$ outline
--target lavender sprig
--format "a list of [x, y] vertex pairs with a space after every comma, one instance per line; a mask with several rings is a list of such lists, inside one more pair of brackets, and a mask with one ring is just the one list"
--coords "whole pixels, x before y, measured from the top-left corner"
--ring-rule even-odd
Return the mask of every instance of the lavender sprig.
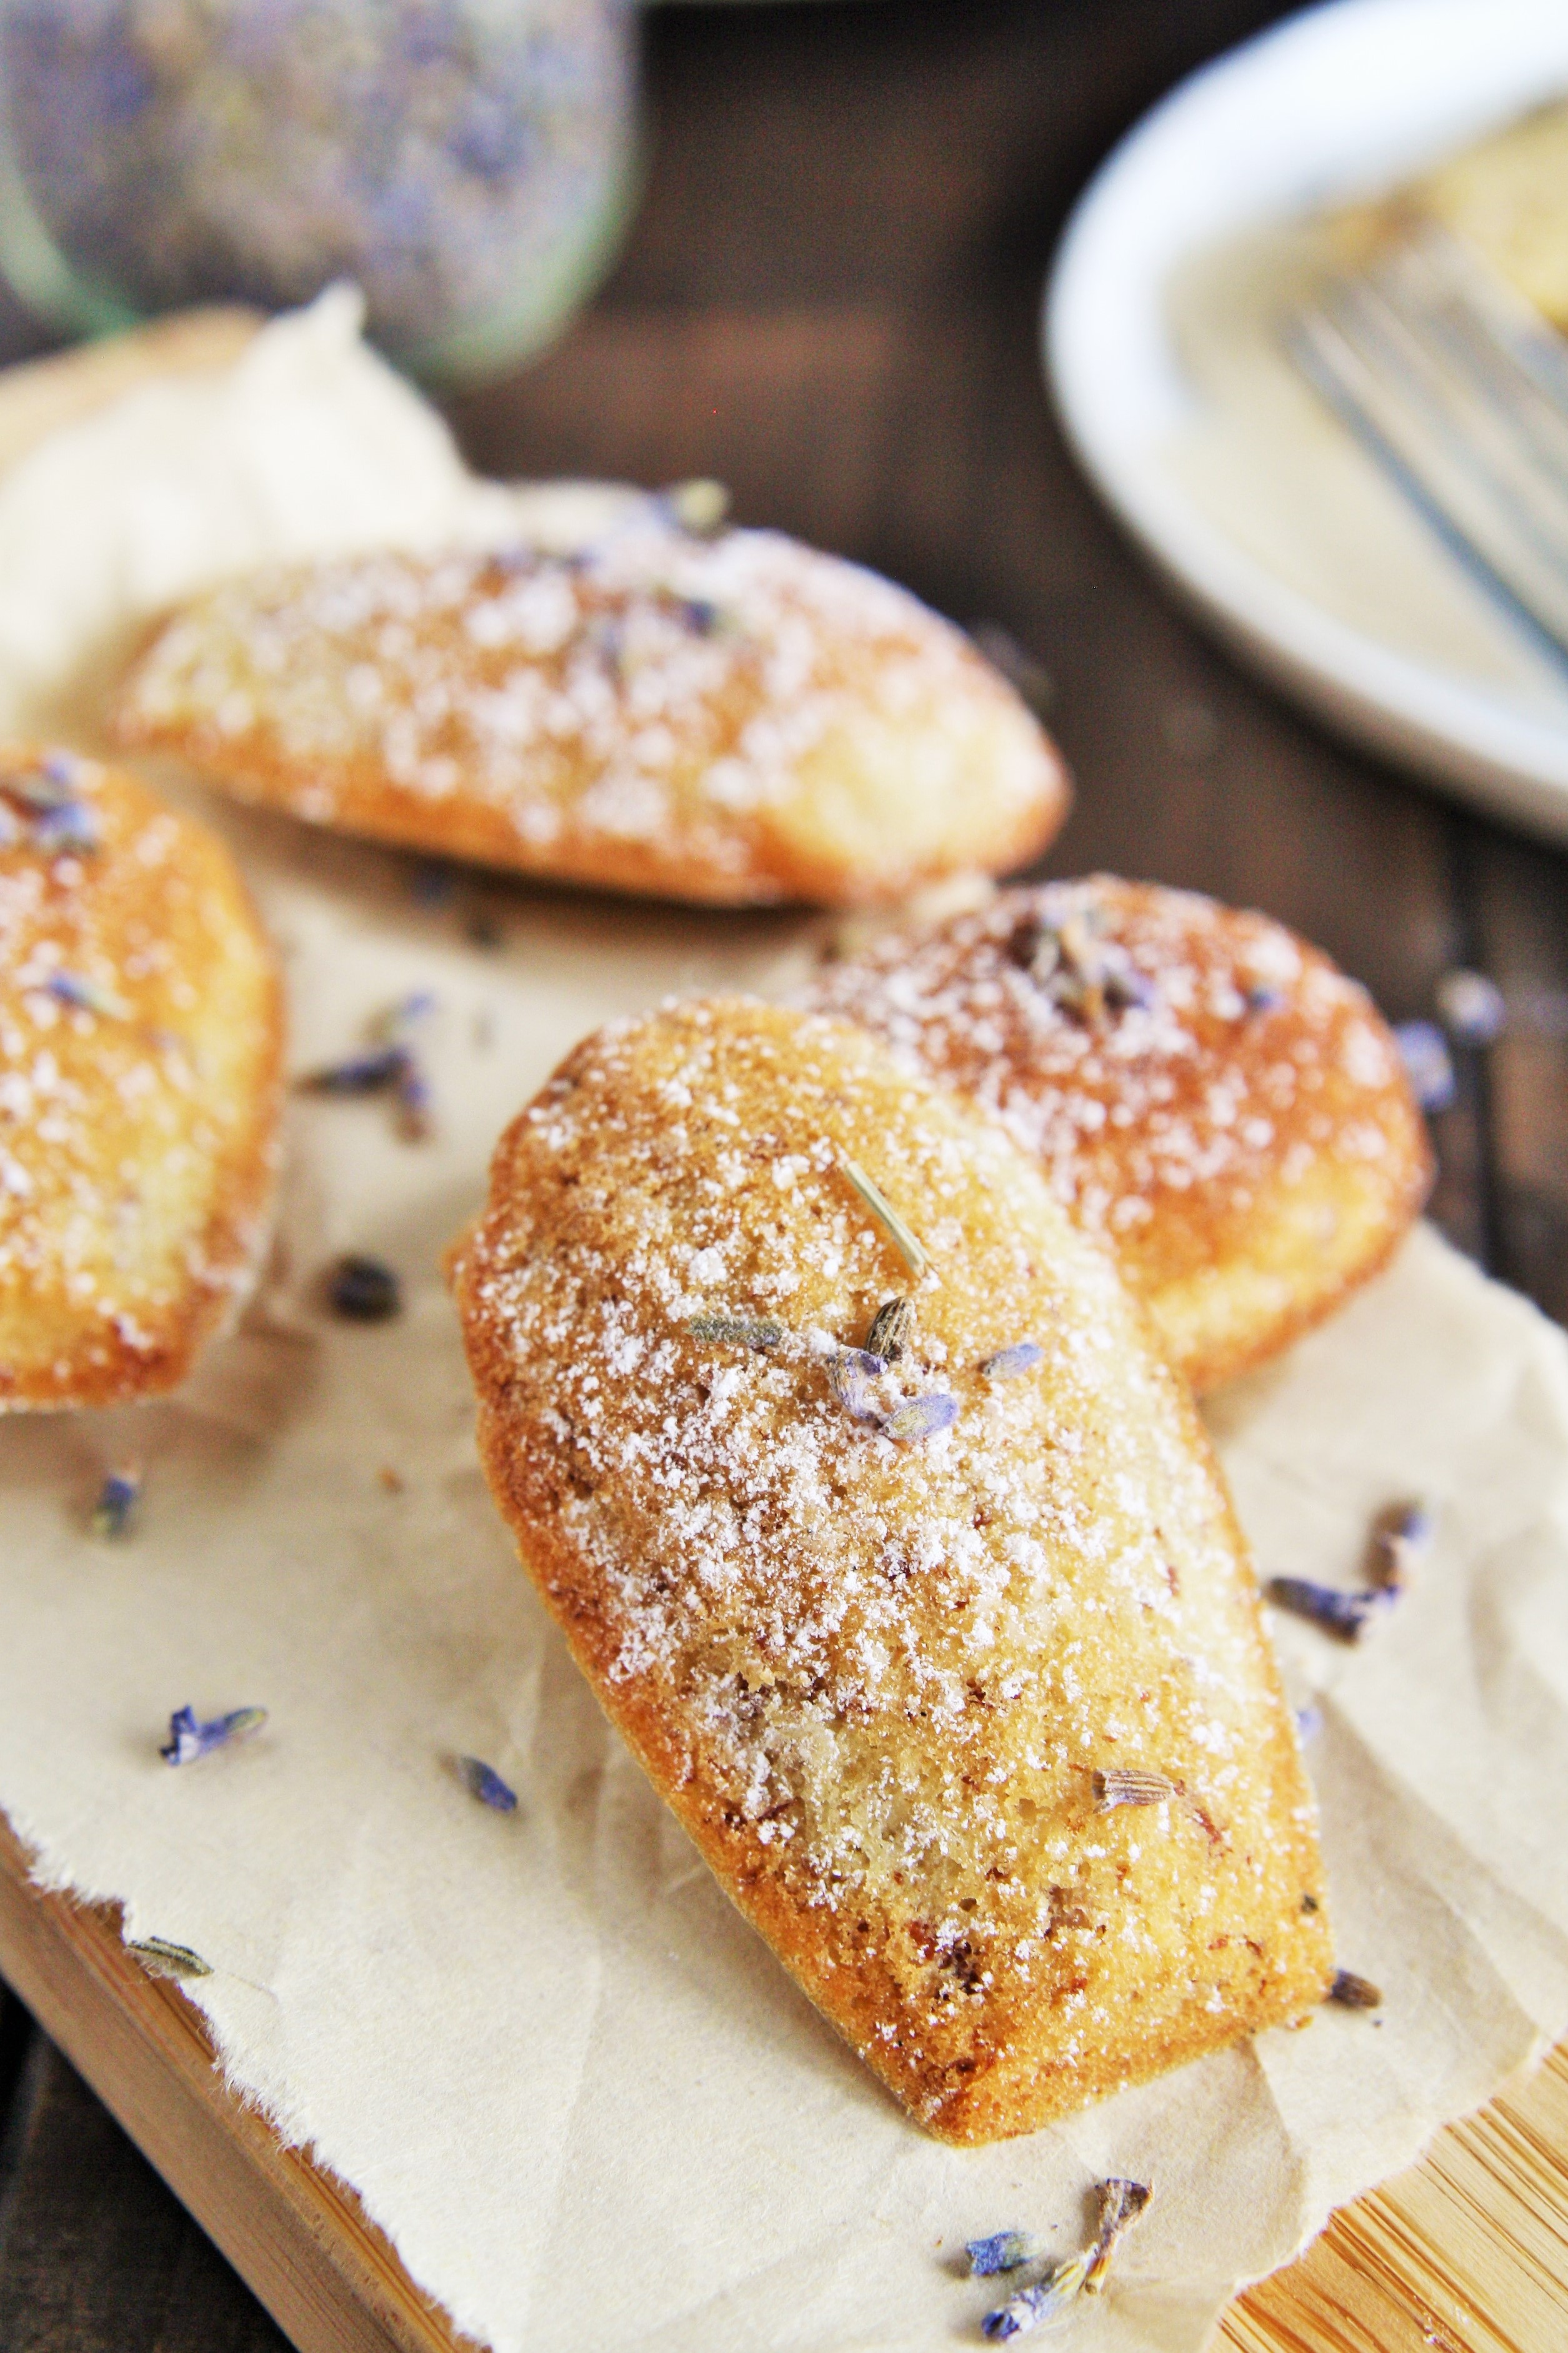
[[1059, 2316], [1079, 2294], [1100, 2294], [1120, 2238], [1145, 2210], [1152, 2193], [1147, 2186], [1127, 2179], [1112, 2177], [1098, 2186], [1099, 2215], [1094, 2239], [1077, 2254], [1058, 2263], [1036, 2285], [1020, 2291], [1003, 2306], [984, 2316], [981, 2331], [990, 2339], [1005, 2342]]
[[868, 1175], [854, 1161], [847, 1158], [839, 1163], [846, 1176], [905, 1259], [917, 1280], [923, 1274], [930, 1261], [925, 1249]]
[[255, 1706], [243, 1707], [207, 1722], [199, 1721], [188, 1704], [171, 1715], [169, 1742], [159, 1752], [171, 1766], [182, 1766], [196, 1760], [236, 1739], [258, 1730], [268, 1720], [268, 1709]]
[[491, 1810], [509, 1814], [516, 1810], [518, 1803], [516, 1793], [489, 1765], [474, 1756], [461, 1755], [457, 1759], [458, 1769], [465, 1787], [473, 1797]]

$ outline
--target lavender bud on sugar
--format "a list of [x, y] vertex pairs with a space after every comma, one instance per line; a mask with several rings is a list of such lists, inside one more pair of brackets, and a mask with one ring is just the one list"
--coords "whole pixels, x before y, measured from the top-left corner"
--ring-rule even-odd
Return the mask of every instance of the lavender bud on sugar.
[[1456, 1099], [1457, 1082], [1453, 1066], [1442, 1031], [1432, 1022], [1417, 1020], [1397, 1025], [1393, 1033], [1417, 1103], [1424, 1112], [1434, 1113], [1448, 1109]]
[[877, 1404], [871, 1390], [871, 1382], [888, 1370], [884, 1359], [862, 1350], [843, 1350], [826, 1359], [825, 1368], [830, 1388], [840, 1406], [856, 1420], [869, 1420], [879, 1419]]
[[908, 1399], [889, 1415], [883, 1424], [883, 1434], [900, 1444], [918, 1443], [951, 1427], [956, 1420], [959, 1409], [956, 1398], [947, 1392], [936, 1391]]
[[784, 1338], [784, 1325], [772, 1318], [751, 1318], [705, 1313], [689, 1318], [687, 1327], [694, 1338], [703, 1342], [724, 1345], [742, 1345], [759, 1349], [767, 1349], [780, 1345]]
[[884, 1302], [873, 1318], [866, 1338], [866, 1351], [891, 1364], [900, 1361], [912, 1338], [915, 1316], [912, 1304], [907, 1298], [896, 1297]]
[[347, 1254], [336, 1261], [329, 1275], [328, 1294], [332, 1311], [350, 1321], [383, 1322], [397, 1315], [402, 1303], [399, 1280], [395, 1271], [379, 1259], [364, 1254]]
[[1258, 1016], [1283, 1009], [1287, 1002], [1285, 992], [1277, 987], [1266, 984], [1257, 984], [1248, 987], [1245, 993], [1244, 1005], [1247, 1014]]
[[1113, 1767], [1093, 1772], [1092, 1782], [1099, 1813], [1127, 1806], [1143, 1807], [1165, 1802], [1180, 1795], [1174, 1783], [1167, 1777], [1156, 1771], [1134, 1767]]
[[86, 976], [69, 972], [55, 972], [47, 984], [47, 993], [72, 1009], [86, 1011], [103, 1018], [122, 1020], [130, 1019], [132, 1008], [110, 988]]
[[1007, 1345], [983, 1361], [979, 1369], [989, 1381], [1017, 1379], [1043, 1363], [1045, 1352], [1039, 1345], [1029, 1339]]
[[458, 1772], [468, 1792], [488, 1808], [502, 1813], [510, 1813], [516, 1810], [518, 1800], [514, 1791], [491, 1767], [478, 1757], [465, 1755], [458, 1758]]
[[65, 801], [37, 815], [32, 827], [35, 846], [47, 851], [64, 850], [98, 851], [101, 842], [96, 813], [87, 803]]
[[142, 1474], [138, 1466], [130, 1462], [110, 1471], [105, 1477], [91, 1516], [91, 1533], [98, 1538], [112, 1541], [124, 1538], [130, 1532], [132, 1516], [142, 1491]]
[[1033, 2234], [1016, 2230], [1008, 2230], [966, 2242], [964, 2253], [968, 2260], [971, 2276], [993, 2276], [1016, 2269], [1036, 2258], [1040, 2251], [1040, 2242]]
[[186, 1765], [235, 1740], [258, 1730], [268, 1718], [265, 1707], [246, 1706], [207, 1722], [199, 1721], [188, 1704], [171, 1715], [169, 1741], [159, 1752], [171, 1766]]

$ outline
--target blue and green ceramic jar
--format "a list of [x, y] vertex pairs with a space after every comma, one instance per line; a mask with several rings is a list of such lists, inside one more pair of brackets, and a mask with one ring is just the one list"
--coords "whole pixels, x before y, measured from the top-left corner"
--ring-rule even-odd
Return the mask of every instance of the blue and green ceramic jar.
[[71, 332], [96, 332], [189, 303], [238, 298], [270, 309], [304, 301], [334, 280], [353, 279], [366, 294], [370, 332], [401, 364], [432, 377], [474, 376], [500, 367], [545, 342], [608, 265], [626, 215], [635, 167], [635, 34], [630, 0], [0, 0], [0, 267], [28, 307]]

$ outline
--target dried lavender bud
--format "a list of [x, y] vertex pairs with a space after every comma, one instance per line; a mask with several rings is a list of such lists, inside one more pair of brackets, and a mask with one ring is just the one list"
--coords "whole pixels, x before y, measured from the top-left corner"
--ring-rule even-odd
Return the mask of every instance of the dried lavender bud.
[[973, 624], [968, 633], [979, 651], [1007, 681], [1037, 716], [1047, 716], [1056, 700], [1056, 688], [1050, 674], [1004, 626], [988, 619]]
[[409, 1061], [407, 1049], [396, 1045], [377, 1048], [306, 1074], [296, 1082], [302, 1091], [342, 1096], [364, 1095], [391, 1090], [401, 1082]]
[[902, 1444], [919, 1443], [954, 1424], [959, 1409], [956, 1398], [947, 1392], [934, 1391], [909, 1399], [891, 1412], [883, 1423], [883, 1435]]
[[1005, 2342], [1057, 2317], [1068, 2307], [1085, 2285], [1090, 2260], [1087, 2251], [1056, 2266], [1044, 2281], [1016, 2295], [1003, 2306], [984, 2316], [981, 2325], [983, 2335], [991, 2340]]
[[871, 1393], [870, 1382], [887, 1371], [885, 1360], [866, 1351], [843, 1349], [826, 1360], [825, 1368], [829, 1386], [839, 1404], [857, 1420], [870, 1420], [879, 1419], [878, 1406]]
[[1325, 2000], [1340, 2006], [1363, 2010], [1373, 2010], [1382, 2007], [1383, 1998], [1378, 1987], [1351, 1970], [1337, 1969]]
[[980, 1372], [992, 1381], [1016, 1378], [1035, 1369], [1044, 1359], [1045, 1352], [1039, 1345], [1026, 1339], [1004, 1348], [981, 1362]]
[[1096, 2239], [1084, 2283], [1084, 2292], [1092, 2295], [1100, 2293], [1118, 2241], [1122, 2234], [1144, 2211], [1153, 2194], [1149, 2187], [1128, 2179], [1112, 2177], [1099, 2186], [1100, 2215]]
[[1490, 979], [1479, 973], [1458, 967], [1441, 976], [1434, 993], [1436, 1011], [1445, 1028], [1458, 1043], [1470, 1047], [1490, 1046], [1502, 1033], [1507, 1023], [1507, 1006], [1501, 992]]
[[1432, 1541], [1435, 1531], [1435, 1515], [1430, 1508], [1417, 1502], [1392, 1505], [1374, 1521], [1369, 1549], [1369, 1571], [1373, 1586], [1391, 1596], [1401, 1592]]
[[205, 1723], [197, 1720], [193, 1708], [186, 1704], [170, 1717], [170, 1740], [159, 1752], [174, 1767], [195, 1761], [214, 1750], [260, 1728], [267, 1722], [268, 1711], [263, 1707], [244, 1707]]
[[677, 528], [693, 536], [707, 538], [715, 535], [724, 524], [731, 502], [728, 487], [713, 480], [699, 478], [674, 484], [655, 494], [653, 503]]
[[723, 617], [718, 606], [707, 598], [681, 598], [677, 605], [682, 624], [696, 636], [707, 638], [718, 634], [722, 625]]
[[210, 1965], [190, 1948], [160, 1937], [129, 1942], [127, 1947], [152, 1975], [177, 1980], [186, 1980], [205, 1978], [214, 1973]]
[[757, 1319], [705, 1314], [689, 1318], [687, 1327], [694, 1338], [707, 1343], [743, 1345], [761, 1350], [780, 1345], [784, 1336], [784, 1325], [771, 1318]]
[[1167, 1776], [1144, 1768], [1117, 1767], [1093, 1772], [1092, 1778], [1097, 1812], [1108, 1811], [1122, 1806], [1146, 1806], [1165, 1802], [1180, 1795], [1175, 1785]]
[[871, 1178], [852, 1160], [844, 1160], [840, 1165], [847, 1177], [903, 1256], [918, 1280], [924, 1272], [929, 1262], [928, 1253]]
[[1390, 1589], [1348, 1591], [1329, 1588], [1303, 1578], [1278, 1577], [1270, 1579], [1265, 1590], [1269, 1600], [1348, 1641], [1359, 1639], [1368, 1624], [1387, 1609], [1395, 1597]]
[[90, 1520], [91, 1534], [103, 1540], [119, 1540], [129, 1535], [132, 1517], [142, 1491], [142, 1474], [138, 1464], [127, 1463], [109, 1472], [103, 1482]]
[[463, 1755], [457, 1759], [459, 1775], [469, 1793], [489, 1809], [510, 1814], [516, 1810], [518, 1802], [516, 1794], [493, 1768], [478, 1757]]
[[1310, 1704], [1295, 1711], [1295, 1721], [1299, 1740], [1304, 1744], [1318, 1736], [1323, 1726], [1322, 1711], [1315, 1704]]
[[397, 1315], [402, 1304], [399, 1280], [395, 1271], [377, 1258], [361, 1254], [346, 1254], [335, 1262], [329, 1274], [328, 1297], [333, 1312], [351, 1320], [377, 1323]]
[[866, 1339], [866, 1352], [879, 1356], [890, 1364], [900, 1360], [912, 1337], [914, 1323], [913, 1304], [906, 1298], [896, 1297], [884, 1303], [874, 1316]]
[[34, 820], [32, 831], [35, 845], [45, 851], [71, 850], [96, 852], [102, 844], [96, 811], [87, 803], [65, 799], [40, 813]]
[[72, 803], [76, 797], [77, 776], [57, 769], [55, 763], [47, 761], [40, 769], [0, 779], [0, 790], [31, 812], [47, 813]]
[[1321, 1909], [1319, 1899], [1310, 1892], [1303, 1892], [1300, 1900], [1300, 1911], [1307, 1915], [1316, 1915]]
[[1278, 987], [1267, 984], [1254, 984], [1246, 989], [1244, 1002], [1247, 1014], [1257, 1016], [1282, 1009], [1288, 1001], [1285, 992]]
[[1040, 2242], [1030, 2233], [1012, 2229], [966, 2242], [964, 2253], [968, 2259], [971, 2276], [992, 2276], [1016, 2269], [1036, 2258], [1040, 2251]]
[[1099, 2217], [1094, 2239], [1078, 2254], [1056, 2265], [1041, 2283], [1020, 2292], [1004, 2306], [985, 2316], [981, 2325], [984, 2336], [1004, 2342], [1058, 2316], [1080, 2293], [1100, 2294], [1119, 2239], [1145, 2210], [1152, 2195], [1149, 2187], [1126, 2179], [1111, 2178], [1098, 2186]]
[[125, 1021], [132, 1018], [132, 1008], [113, 990], [84, 976], [60, 971], [53, 974], [46, 985], [47, 993], [62, 1003], [75, 1009], [85, 1010], [104, 1018]]
[[429, 1082], [411, 1054], [403, 1051], [403, 1069], [395, 1082], [399, 1130], [406, 1141], [426, 1141], [433, 1132], [432, 1093]]
[[1417, 1103], [1424, 1112], [1436, 1113], [1451, 1106], [1457, 1096], [1457, 1082], [1453, 1066], [1442, 1031], [1430, 1022], [1416, 1019], [1397, 1025], [1393, 1033]]

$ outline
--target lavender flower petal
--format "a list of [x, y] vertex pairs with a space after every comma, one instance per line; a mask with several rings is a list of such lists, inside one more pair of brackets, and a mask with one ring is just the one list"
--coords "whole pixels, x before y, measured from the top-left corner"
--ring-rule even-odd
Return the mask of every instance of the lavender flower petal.
[[827, 1359], [824, 1369], [836, 1399], [855, 1420], [877, 1420], [879, 1409], [871, 1393], [871, 1381], [887, 1371], [886, 1360], [862, 1350], [846, 1348]]
[[457, 1759], [459, 1775], [469, 1793], [489, 1808], [502, 1813], [511, 1813], [517, 1809], [517, 1795], [494, 1769], [477, 1757], [463, 1755]]
[[900, 1444], [917, 1443], [952, 1426], [957, 1418], [959, 1409], [956, 1398], [947, 1392], [936, 1391], [909, 1399], [889, 1415], [883, 1425], [884, 1434]]
[[192, 1706], [187, 1705], [175, 1712], [170, 1718], [170, 1740], [159, 1752], [169, 1764], [178, 1766], [193, 1762], [232, 1741], [260, 1728], [268, 1716], [265, 1707], [246, 1706], [205, 1723], [198, 1720]]

